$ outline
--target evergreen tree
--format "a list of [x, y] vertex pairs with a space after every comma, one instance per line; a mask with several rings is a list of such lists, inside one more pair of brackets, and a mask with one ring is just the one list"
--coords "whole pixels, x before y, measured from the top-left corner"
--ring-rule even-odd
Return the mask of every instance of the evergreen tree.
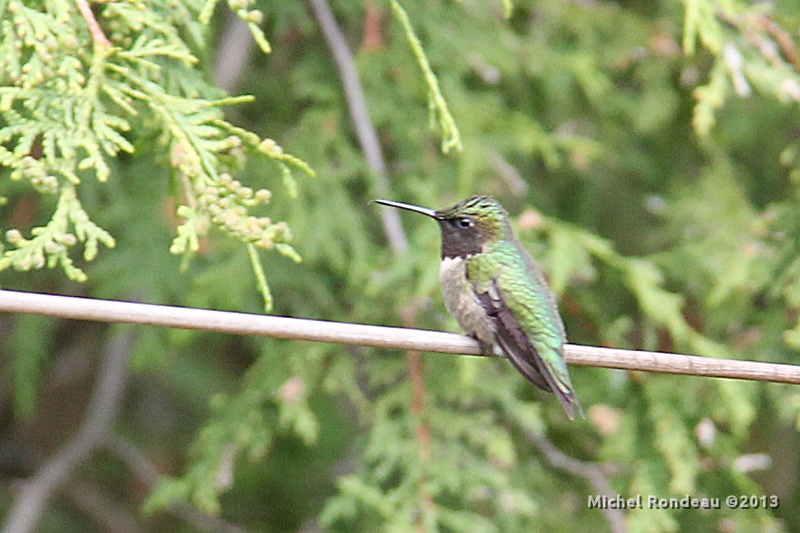
[[[410, 216], [392, 229], [369, 201], [379, 195], [440, 209], [475, 193], [493, 194], [508, 208], [524, 245], [540, 260], [560, 301], [569, 342], [796, 364], [800, 338], [799, 55], [800, 8], [792, 3], [503, 1], [489, 2], [334, 2], [334, 20], [323, 17], [327, 2], [175, 1], [0, 0], [0, 286], [4, 288], [301, 317], [459, 331], [444, 309], [437, 278], [438, 228]], [[83, 416], [98, 357], [122, 334], [130, 335], [131, 378], [106, 453], [94, 453], [47, 508], [41, 531], [85, 531], [104, 517], [96, 507], [83, 512], [77, 493], [112, 492], [122, 514], [154, 531], [190, 530], [187, 514], [210, 528], [220, 525], [198, 511], [256, 531], [292, 531], [316, 525], [329, 531], [792, 531], [800, 524], [796, 478], [800, 392], [797, 387], [574, 367], [571, 374], [588, 419], [569, 423], [556, 399], [534, 389], [504, 361], [143, 328], [101, 326], [28, 316], [0, 317], [0, 509], [12, 509], [12, 479], [29, 476], [68, 439]], [[638, 509], [622, 511], [591, 509], [588, 500], [597, 495], [722, 498], [720, 510]], [[750, 510], [727, 508], [726, 495], [779, 496], [779, 508], [767, 497]], [[143, 492], [131, 479], [149, 480], [135, 465], [158, 465], [163, 479]], [[344, 43], [354, 52], [358, 78], [347, 72]], [[243, 29], [256, 50], [230, 45]], [[360, 90], [370, 116], [351, 114]], [[239, 73], [219, 75], [239, 59], [247, 61]], [[364, 143], [372, 132], [381, 150]], [[332, 51], [337, 30], [346, 38]]]

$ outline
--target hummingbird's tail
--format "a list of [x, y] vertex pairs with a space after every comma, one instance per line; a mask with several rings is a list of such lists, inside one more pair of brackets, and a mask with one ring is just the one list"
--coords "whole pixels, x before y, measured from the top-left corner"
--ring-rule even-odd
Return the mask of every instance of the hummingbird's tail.
[[519, 372], [536, 386], [548, 392], [554, 393], [564, 408], [570, 420], [574, 420], [577, 414], [582, 418], [586, 418], [580, 403], [576, 397], [573, 389], [570, 384], [566, 384], [557, 379], [549, 370], [535, 349], [531, 348], [530, 352], [533, 356], [532, 358], [524, 356], [519, 357], [519, 352], [509, 349], [500, 341], [501, 346], [511, 362]]
[[[571, 421], [575, 419], [576, 413], [585, 419], [584, 412], [576, 396], [565, 367], [563, 372], [559, 372], [543, 361], [541, 356], [531, 343], [527, 336], [521, 331], [507, 306], [496, 310], [497, 326], [496, 339], [503, 351], [518, 371], [536, 386], [548, 392], [552, 392], [557, 396]], [[565, 364], [560, 354], [553, 354], [555, 361]]]

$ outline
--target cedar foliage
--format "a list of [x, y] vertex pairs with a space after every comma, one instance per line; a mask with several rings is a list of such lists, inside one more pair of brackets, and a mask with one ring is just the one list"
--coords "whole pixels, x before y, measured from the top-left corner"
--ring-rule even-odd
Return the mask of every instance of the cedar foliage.
[[[334, 2], [332, 6], [357, 56], [362, 85], [388, 161], [393, 198], [439, 208], [475, 193], [496, 194], [511, 212], [524, 244], [539, 258], [558, 294], [570, 342], [798, 363], [800, 287], [797, 117], [800, 86], [796, 46], [800, 9], [792, 5], [688, 0], [682, 2], [390, 2]], [[315, 21], [302, 3], [231, 1], [227, 6], [246, 22], [264, 53], [252, 57], [236, 96], [226, 95], [208, 80], [218, 22], [216, 2], [106, 1], [93, 6], [112, 48], [94, 42], [73, 1], [0, 1], [0, 227], [3, 231], [0, 283], [6, 288], [64, 293], [256, 312], [266, 304], [277, 315], [458, 330], [443, 308], [437, 280], [438, 230], [433, 223], [403, 216], [411, 250], [399, 259], [388, 250], [372, 204], [374, 182], [358, 148], [337, 72]], [[781, 472], [796, 470], [800, 396], [795, 387], [580, 368], [571, 371], [588, 420], [569, 424], [555, 399], [534, 390], [505, 363], [435, 355], [424, 357], [425, 406], [418, 410], [407, 358], [398, 353], [317, 344], [141, 329], [133, 359], [136, 375], [118, 430], [170, 474], [143, 503], [112, 458], [98, 454], [82, 478], [117, 487], [122, 501], [148, 509], [148, 530], [188, 529], [165, 516], [166, 505], [181, 499], [255, 531], [284, 531], [315, 523], [330, 531], [595, 531], [611, 527], [600, 511], [587, 509], [587, 496], [598, 493], [584, 478], [549, 465], [528, 437], [543, 434], [565, 454], [601, 465], [616, 493], [663, 497], [779, 494], [781, 508], [741, 511], [634, 510], [625, 514], [630, 531], [722, 530], [795, 530], [800, 522], [797, 488]], [[22, 450], [52, 406], [54, 370], [70, 351], [96, 352], [111, 329], [30, 317], [4, 317], [2, 413], [0, 439]], [[753, 471], [756, 453], [772, 457], [772, 467]], [[377, 32], [378, 40], [361, 43], [366, 30]], [[72, 512], [75, 531], [88, 527]], [[7, 482], [0, 504], [11, 502]]]

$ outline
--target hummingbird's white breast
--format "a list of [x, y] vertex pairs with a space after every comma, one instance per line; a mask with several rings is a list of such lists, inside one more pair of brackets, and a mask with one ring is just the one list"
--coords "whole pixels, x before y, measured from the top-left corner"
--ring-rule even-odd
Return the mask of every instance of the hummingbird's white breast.
[[476, 336], [479, 340], [490, 345], [495, 344], [495, 334], [492, 319], [486, 312], [478, 300], [473, 288], [466, 276], [467, 258], [463, 257], [445, 257], [440, 264], [440, 281], [446, 306], [448, 310], [456, 319], [461, 326], [468, 334]]

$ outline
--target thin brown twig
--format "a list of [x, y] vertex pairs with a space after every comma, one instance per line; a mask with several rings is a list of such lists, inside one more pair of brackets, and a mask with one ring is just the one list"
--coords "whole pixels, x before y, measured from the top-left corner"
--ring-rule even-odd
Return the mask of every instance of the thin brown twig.
[[[773, 20], [766, 16], [731, 16], [721, 8], [716, 15], [724, 22], [741, 32], [744, 36], [759, 52], [762, 56], [774, 66], [780, 67], [783, 60], [777, 52], [776, 44], [783, 52], [787, 61], [796, 72], [800, 72], [800, 62], [796, 45], [790, 33]], [[767, 37], [772, 37], [774, 41]]]
[[795, 42], [792, 38], [791, 34], [776, 22], [768, 17], [764, 16], [756, 16], [755, 20], [757, 24], [774, 37], [777, 42], [783, 50], [785, 55], [794, 68], [796, 72], [800, 72], [800, 60], [798, 60], [798, 53]]
[[86, 22], [95, 44], [111, 47], [111, 43], [107, 38], [99, 24], [89, 4], [88, 0], [75, 0], [75, 1], [82, 16]]
[[[416, 437], [419, 449], [419, 460], [424, 463], [430, 461], [432, 456], [431, 443], [431, 427], [425, 416], [427, 397], [424, 374], [424, 362], [421, 351], [416, 350], [410, 350], [406, 351], [409, 371], [409, 377], [412, 387], [412, 413], [417, 423]], [[419, 481], [419, 500], [423, 512], [419, 513], [417, 519], [417, 531], [422, 532], [426, 531], [426, 514], [432, 510], [434, 504], [430, 494], [427, 477], [422, 476]], [[419, 306], [409, 305], [402, 312], [403, 325], [408, 328], [412, 328], [415, 324]]]
[[[420, 459], [425, 462], [431, 459], [431, 439], [430, 426], [424, 418], [425, 407], [427, 399], [424, 374], [424, 363], [421, 352], [417, 350], [407, 350], [407, 357], [409, 368], [409, 375], [412, 387], [412, 413], [418, 421], [417, 437], [420, 445]], [[418, 311], [417, 306], [409, 306], [403, 313], [403, 326], [412, 329], [415, 324]]]
[[384, 44], [384, 14], [378, 5], [373, 1], [367, 1], [364, 10], [364, 29], [363, 34], [362, 49], [367, 50], [374, 50], [382, 48]]
[[424, 418], [424, 414], [427, 397], [424, 378], [424, 364], [421, 352], [416, 350], [408, 350], [407, 356], [412, 387], [412, 413], [418, 420], [417, 438], [420, 445], [420, 460], [427, 461], [431, 459], [431, 440], [430, 427], [428, 423]]

